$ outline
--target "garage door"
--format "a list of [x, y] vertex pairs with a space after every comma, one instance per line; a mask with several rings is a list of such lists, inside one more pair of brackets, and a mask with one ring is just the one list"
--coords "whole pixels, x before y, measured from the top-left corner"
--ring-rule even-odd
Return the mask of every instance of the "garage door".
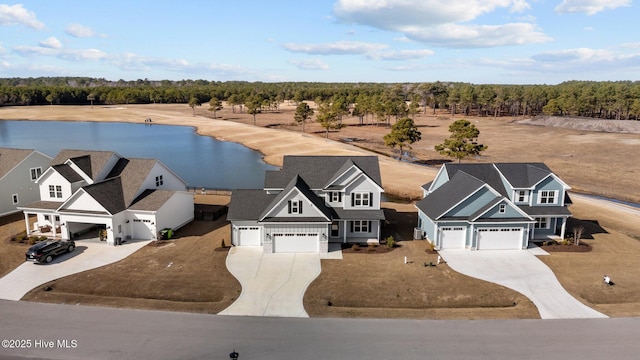
[[465, 249], [466, 229], [463, 227], [441, 227], [441, 249]]
[[238, 227], [238, 236], [239, 240], [238, 245], [241, 246], [261, 246], [260, 235], [260, 227]]
[[142, 239], [146, 240], [154, 238], [154, 233], [151, 229], [152, 225], [151, 224], [151, 220], [147, 219], [133, 219], [132, 238], [135, 239]]
[[522, 243], [522, 228], [480, 228], [478, 231], [478, 249], [483, 250], [517, 249], [522, 249], [521, 241]]
[[274, 252], [281, 253], [290, 253], [294, 252], [303, 253], [315, 253], [319, 252], [319, 239], [317, 233], [287, 233], [283, 234], [274, 234], [273, 237]]

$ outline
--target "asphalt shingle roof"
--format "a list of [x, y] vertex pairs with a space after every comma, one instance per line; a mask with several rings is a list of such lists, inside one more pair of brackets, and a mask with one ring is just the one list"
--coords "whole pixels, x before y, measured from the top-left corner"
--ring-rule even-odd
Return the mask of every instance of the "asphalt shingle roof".
[[285, 187], [295, 175], [299, 175], [308, 185], [312, 189], [322, 189], [333, 179], [350, 166], [349, 162], [350, 160], [377, 184], [381, 186], [381, 178], [377, 156], [285, 156], [283, 160], [283, 168], [279, 171], [267, 171], [265, 174], [265, 189], [281, 189]]
[[430, 194], [416, 203], [416, 206], [423, 212], [432, 219], [437, 219], [443, 215], [454, 206], [481, 188], [485, 184], [481, 180], [462, 171], [457, 171], [449, 181], [439, 187]]
[[239, 189], [232, 192], [229, 208], [227, 215], [227, 220], [257, 220], [262, 213], [277, 195], [271, 194], [267, 194], [266, 191], [259, 189]]
[[56, 165], [53, 165], [52, 168], [61, 175], [67, 180], [71, 183], [72, 183], [84, 180], [80, 174], [79, 174], [68, 165], [66, 164], [60, 164]]
[[515, 188], [528, 188], [533, 186], [551, 174], [551, 170], [543, 163], [496, 163], [495, 165], [511, 185]]
[[105, 208], [110, 214], [116, 214], [126, 209], [122, 188], [122, 183], [119, 177], [113, 178], [83, 187], [83, 189]]
[[4, 148], [0, 148], [0, 178], [1, 178], [8, 173], [31, 154], [35, 151], [31, 149], [18, 149]]
[[450, 180], [457, 172], [462, 171], [478, 179], [487, 184], [502, 195], [506, 197], [509, 197], [501, 179], [500, 175], [492, 164], [452, 164], [448, 163], [444, 165]]
[[98, 151], [76, 150], [62, 149], [50, 163], [51, 166], [55, 165], [62, 164], [68, 160], [71, 160], [89, 176], [94, 180], [96, 180], [98, 175], [103, 171], [108, 161], [113, 155], [118, 155], [114, 152], [110, 151]]
[[132, 205], [128, 208], [134, 210], [138, 210], [155, 211], [160, 209], [175, 193], [175, 191], [169, 190], [163, 190], [147, 189], [140, 195], [135, 199], [134, 198]]

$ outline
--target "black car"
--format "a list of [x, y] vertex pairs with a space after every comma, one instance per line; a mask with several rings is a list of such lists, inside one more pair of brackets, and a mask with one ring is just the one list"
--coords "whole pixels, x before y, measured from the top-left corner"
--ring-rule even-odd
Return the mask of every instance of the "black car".
[[50, 263], [53, 259], [53, 257], [63, 253], [72, 252], [75, 248], [75, 241], [66, 241], [46, 240], [38, 243], [29, 248], [25, 255], [26, 257], [26, 261], [34, 261], [40, 263]]

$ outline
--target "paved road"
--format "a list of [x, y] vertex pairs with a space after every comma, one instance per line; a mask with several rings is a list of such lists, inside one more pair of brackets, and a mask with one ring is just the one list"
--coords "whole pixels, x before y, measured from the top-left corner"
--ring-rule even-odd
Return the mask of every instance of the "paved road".
[[[566, 360], [637, 359], [640, 352], [640, 318], [560, 320], [429, 321], [405, 320], [315, 319], [224, 316], [32, 303], [0, 301], [0, 339], [18, 339], [31, 340], [31, 349], [0, 348], [0, 358], [99, 359], [229, 359], [228, 354], [235, 348], [243, 359], [281, 360], [294, 359], [492, 359], [559, 359]], [[35, 340], [56, 342], [53, 349], [35, 349]], [[78, 344], [76, 348], [59, 348], [57, 340], [66, 340], [68, 345]]]
[[606, 318], [607, 316], [588, 307], [580, 302], [568, 293], [561, 285], [552, 271], [528, 250], [484, 250], [480, 251], [458, 250], [441, 250], [440, 253], [450, 267], [454, 270], [465, 275], [502, 285], [519, 292], [526, 296], [536, 305], [542, 319]]
[[242, 286], [242, 292], [239, 298], [229, 307], [221, 312], [220, 315], [265, 316], [296, 317], [308, 317], [303, 305], [303, 298], [308, 285], [321, 273], [320, 254], [280, 254], [264, 254], [261, 247], [235, 247], [230, 250], [226, 263], [228, 270], [239, 280]]
[[96, 239], [88, 239], [86, 240], [76, 241], [76, 248], [73, 252], [56, 257], [52, 263], [46, 264], [38, 264], [30, 262], [26, 262], [19, 266], [11, 272], [0, 279], [0, 299], [18, 301], [28, 292], [36, 287], [56, 279], [109, 264], [125, 258], [150, 242], [142, 241], [128, 242], [120, 246], [110, 247]]

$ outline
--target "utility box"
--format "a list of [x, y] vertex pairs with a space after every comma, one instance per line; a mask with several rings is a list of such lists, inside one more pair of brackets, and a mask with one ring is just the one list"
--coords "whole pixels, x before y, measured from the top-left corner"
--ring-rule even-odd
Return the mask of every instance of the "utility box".
[[172, 238], [173, 234], [174, 233], [172, 229], [168, 228], [167, 228], [160, 230], [161, 239], [163, 240], [167, 240]]

